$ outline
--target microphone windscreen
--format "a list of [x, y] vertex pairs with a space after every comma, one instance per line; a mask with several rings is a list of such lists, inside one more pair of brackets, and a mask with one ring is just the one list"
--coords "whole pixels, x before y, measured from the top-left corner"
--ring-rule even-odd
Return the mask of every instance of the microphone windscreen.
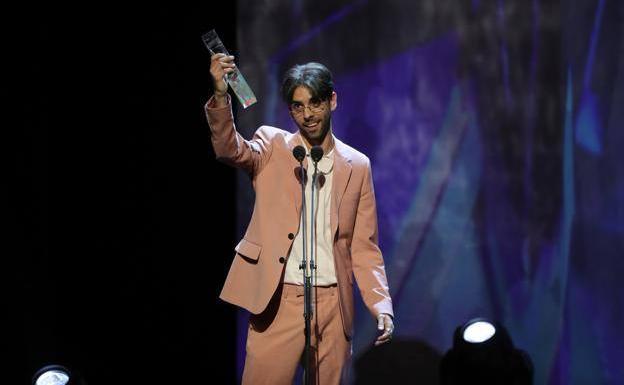
[[299, 145], [293, 149], [293, 156], [298, 160], [296, 161], [302, 162], [305, 157], [306, 153], [306, 152], [303, 146]]
[[310, 151], [311, 156], [314, 162], [318, 162], [322, 157], [324, 152], [322, 148], [323, 147], [316, 145], [318, 146], [313, 146]]

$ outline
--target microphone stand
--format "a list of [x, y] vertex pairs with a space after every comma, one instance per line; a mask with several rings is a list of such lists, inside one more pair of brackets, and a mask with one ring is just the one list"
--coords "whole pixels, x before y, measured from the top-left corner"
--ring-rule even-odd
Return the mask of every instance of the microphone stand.
[[[304, 284], [304, 300], [308, 316], [306, 319], [306, 357], [308, 368], [309, 370], [309, 361], [311, 353], [311, 347], [310, 343], [311, 335], [311, 319], [313, 314], [312, 297], [313, 299], [312, 289], [313, 285], [312, 284], [313, 274], [317, 267], [315, 261], [315, 235], [316, 231], [315, 220], [315, 191], [317, 176], [318, 175], [317, 170], [318, 160], [313, 160], [314, 170], [312, 179], [311, 192], [311, 216], [310, 220], [311, 230], [310, 236], [311, 240], [310, 259], [310, 268], [306, 270], [306, 274]], [[310, 374], [308, 369], [305, 385], [310, 385], [311, 383]]]
[[314, 273], [317, 268], [315, 261], [315, 236], [316, 232], [315, 199], [315, 195], [316, 183], [318, 175], [318, 162], [321, 158], [323, 154], [323, 149], [319, 146], [313, 146], [310, 150], [310, 156], [313, 162], [314, 168], [311, 187], [311, 208], [310, 225], [311, 229], [310, 238], [311, 243], [310, 254], [310, 267], [305, 269], [304, 280], [304, 299], [305, 309], [304, 313], [305, 321], [305, 326], [306, 350], [305, 355], [306, 365], [304, 384], [311, 385], [310, 371], [311, 345], [311, 321], [313, 313], [313, 304], [312, 281]]
[[311, 329], [312, 309], [310, 297], [311, 293], [311, 275], [307, 266], [307, 230], [306, 232], [307, 212], [305, 194], [305, 177], [302, 158], [300, 162], [300, 174], [302, 201], [302, 207], [301, 216], [303, 252], [302, 261], [299, 267], [300, 270], [303, 270], [304, 276], [304, 315], [305, 326], [304, 330], [305, 336], [304, 365], [304, 385], [311, 385], [310, 368], [311, 336]]
[[295, 148], [293, 154], [300, 164], [300, 173], [302, 200], [302, 208], [301, 217], [303, 252], [302, 261], [298, 269], [303, 270], [304, 280], [304, 313], [305, 327], [304, 331], [305, 335], [304, 366], [304, 385], [312, 385], [311, 380], [310, 364], [312, 352], [311, 345], [311, 322], [313, 314], [312, 297], [312, 286], [313, 272], [317, 268], [314, 257], [315, 251], [315, 192], [316, 182], [318, 171], [318, 162], [323, 155], [323, 149], [319, 146], [314, 146], [310, 151], [310, 156], [313, 162], [314, 170], [311, 187], [311, 216], [310, 220], [311, 232], [310, 240], [312, 245], [310, 252], [309, 266], [308, 268], [307, 247], [307, 234], [306, 229], [307, 215], [305, 195], [305, 189], [306, 185], [303, 164], [303, 160], [305, 156], [305, 151], [300, 145], [301, 149]]

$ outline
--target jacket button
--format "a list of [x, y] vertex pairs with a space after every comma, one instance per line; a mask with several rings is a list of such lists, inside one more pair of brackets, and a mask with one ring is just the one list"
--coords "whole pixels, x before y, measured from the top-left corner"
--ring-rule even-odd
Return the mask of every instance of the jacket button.
[[288, 236], [289, 239], [292, 240], [294, 239], [294, 235], [293, 233], [289, 233]]
[[280, 257], [279, 260], [279, 262], [283, 264], [285, 262], [285, 258], [284, 257]]

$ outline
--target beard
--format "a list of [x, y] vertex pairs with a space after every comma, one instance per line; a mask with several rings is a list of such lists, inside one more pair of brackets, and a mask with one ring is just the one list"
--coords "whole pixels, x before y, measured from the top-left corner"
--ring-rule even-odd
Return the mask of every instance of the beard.
[[300, 132], [308, 141], [308, 142], [320, 144], [324, 139], [328, 132], [331, 125], [331, 117], [329, 113], [327, 115], [319, 119], [311, 119], [307, 122], [305, 121], [298, 123], [298, 127]]

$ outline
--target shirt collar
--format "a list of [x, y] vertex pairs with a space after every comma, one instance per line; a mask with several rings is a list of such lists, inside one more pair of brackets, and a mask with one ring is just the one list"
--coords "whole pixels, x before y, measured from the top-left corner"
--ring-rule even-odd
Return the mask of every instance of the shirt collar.
[[[323, 157], [319, 160], [318, 165], [318, 171], [323, 174], [328, 175], [333, 169], [335, 144], [327, 154], [323, 154]], [[306, 151], [306, 158], [310, 158], [310, 150], [308, 147], [306, 142], [300, 137], [301, 142]]]

